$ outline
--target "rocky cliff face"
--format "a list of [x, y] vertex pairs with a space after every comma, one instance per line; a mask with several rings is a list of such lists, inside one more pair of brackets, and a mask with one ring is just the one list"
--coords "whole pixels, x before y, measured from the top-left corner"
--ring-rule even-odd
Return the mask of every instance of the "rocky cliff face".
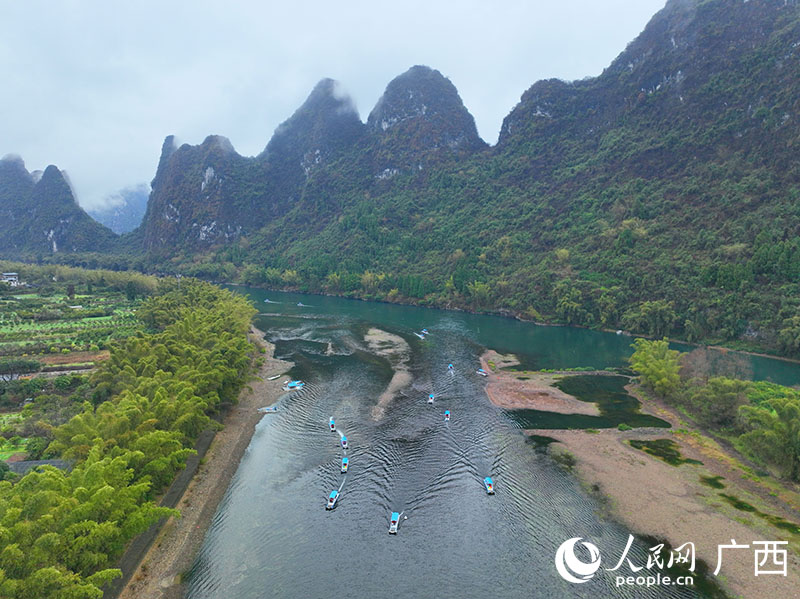
[[338, 83], [331, 79], [324, 79], [317, 84], [301, 107], [286, 121], [279, 126], [262, 154], [261, 159], [284, 171], [284, 175], [299, 178], [305, 178], [315, 169], [339, 157], [354, 146], [364, 134], [364, 126], [361, 122], [352, 100], [343, 91]]
[[[419, 225], [416, 212], [401, 218], [398, 209], [368, 227], [366, 213], [394, 206], [404, 193], [435, 202], [437, 214], [449, 216], [458, 209], [472, 210], [468, 224], [504, 217], [479, 213], [488, 202], [501, 196], [551, 229], [569, 211], [630, 182], [680, 180], [685, 189], [696, 189], [690, 181], [707, 180], [711, 171], [738, 181], [749, 176], [755, 181], [800, 181], [796, 152], [800, 129], [800, 8], [795, 0], [671, 0], [600, 76], [576, 82], [552, 80], [535, 82], [503, 122], [497, 147], [489, 148], [478, 136], [474, 122], [452, 83], [436, 70], [417, 65], [391, 81], [364, 124], [336, 81], [322, 79], [299, 109], [277, 129], [263, 152], [253, 159], [239, 156], [224, 137], [210, 136], [202, 144], [177, 146], [172, 136], [165, 139], [146, 214], [132, 241], [159, 255], [215, 250], [245, 237], [260, 237], [259, 248], [268, 248], [279, 239], [283, 248], [302, 240], [298, 256], [311, 250], [314, 235], [328, 227], [333, 242], [339, 242], [338, 223], [357, 223], [374, 231], [367, 243], [386, 243], [386, 232]], [[11, 160], [0, 169], [0, 206], [6, 225], [21, 222], [20, 200], [32, 192], [35, 180]], [[529, 218], [505, 223], [492, 230], [528, 235], [534, 229]], [[654, 218], [667, 207], [619, 210], [622, 215]], [[702, 192], [683, 193], [697, 203]], [[432, 208], [415, 199], [416, 211]], [[463, 245], [476, 245], [476, 240], [464, 238]], [[643, 202], [627, 198], [619, 204]], [[613, 218], [603, 220], [613, 229]]]
[[238, 214], [235, 208], [235, 192], [240, 182], [240, 174], [250, 161], [237, 154], [228, 140], [220, 136], [208, 136], [200, 146], [183, 145], [176, 149], [172, 138], [168, 137], [164, 143], [157, 173], [151, 184], [152, 191], [143, 223], [145, 245], [149, 249], [192, 247], [201, 247], [231, 241], [241, 234], [243, 223], [250, 215]]
[[389, 177], [405, 169], [420, 170], [428, 163], [456, 156], [465, 156], [485, 148], [486, 144], [480, 139], [472, 116], [465, 107], [454, 85], [438, 71], [425, 66], [414, 66], [406, 72], [392, 80], [368, 117], [367, 126], [373, 140], [374, 163], [378, 171], [378, 176]]
[[147, 212], [142, 224], [146, 249], [161, 252], [170, 252], [178, 246], [190, 249], [204, 248], [227, 243], [256, 231], [272, 219], [280, 217], [297, 201], [308, 178], [317, 170], [340, 157], [357, 143], [363, 134], [364, 128], [350, 100], [333, 80], [325, 79], [315, 87], [308, 98], [292, 117], [279, 126], [262, 154], [255, 158], [246, 158], [237, 154], [227, 139], [211, 135], [199, 146], [184, 145], [177, 149], [171, 136], [165, 140]]
[[[642, 33], [596, 78], [575, 82], [552, 80], [537, 82], [523, 94], [520, 102], [503, 121], [498, 146], [501, 150], [535, 142], [547, 154], [553, 146], [559, 146], [563, 153], [550, 155], [551, 163], [562, 160], [565, 145], [603, 151], [618, 143], [627, 145], [629, 165], [642, 158], [649, 164], [654, 156], [642, 156], [637, 152], [642, 138], [660, 132], [665, 150], [674, 149], [674, 141], [691, 148], [683, 157], [689, 159], [696, 153], [709, 157], [709, 147], [721, 144], [763, 146], [765, 129], [772, 129], [778, 138], [791, 137], [799, 124], [797, 102], [800, 29], [797, 0], [725, 0], [721, 1], [669, 0], [664, 9], [655, 15]], [[658, 150], [659, 159], [683, 161], [676, 154], [669, 158]], [[658, 143], [648, 144], [651, 155]]]
[[20, 247], [24, 241], [23, 234], [26, 219], [26, 208], [35, 183], [33, 178], [26, 168], [22, 159], [14, 156], [8, 156], [0, 160], [0, 250], [8, 250]]

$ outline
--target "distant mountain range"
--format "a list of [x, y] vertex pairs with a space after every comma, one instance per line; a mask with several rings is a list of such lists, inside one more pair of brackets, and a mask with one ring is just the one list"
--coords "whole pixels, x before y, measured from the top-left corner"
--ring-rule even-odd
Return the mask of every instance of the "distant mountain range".
[[[240, 157], [225, 137], [209, 136], [202, 144], [177, 146], [171, 136], [165, 140], [143, 221], [137, 230], [118, 239], [97, 224], [91, 242], [85, 235], [90, 224], [62, 184], [59, 205], [71, 215], [58, 229], [49, 214], [26, 216], [34, 188], [54, 190], [57, 168], [49, 167], [39, 184], [17, 161], [4, 161], [0, 171], [0, 251], [7, 255], [96, 251], [115, 263], [160, 270], [168, 268], [219, 279], [241, 278], [247, 282], [399, 301], [504, 311], [550, 321], [609, 327], [800, 352], [800, 50], [800, 9], [797, 0], [671, 0], [600, 76], [572, 83], [553, 79], [534, 83], [504, 120], [496, 146], [483, 143], [453, 84], [436, 70], [417, 65], [392, 81], [364, 124], [336, 82], [323, 79], [256, 157]], [[57, 258], [80, 263], [85, 255]], [[798, 342], [790, 341], [795, 320]]]
[[139, 227], [146, 211], [150, 190], [148, 185], [141, 184], [123, 189], [112, 197], [107, 199], [107, 203], [103, 208], [90, 209], [86, 212], [99, 222], [118, 234], [128, 233]]

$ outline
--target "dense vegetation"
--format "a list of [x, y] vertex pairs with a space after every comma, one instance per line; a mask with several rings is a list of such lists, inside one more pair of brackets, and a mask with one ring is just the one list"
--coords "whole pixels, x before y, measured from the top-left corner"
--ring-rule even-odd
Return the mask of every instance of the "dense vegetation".
[[635, 351], [630, 360], [631, 366], [640, 376], [643, 384], [671, 404], [683, 410], [703, 426], [729, 440], [740, 451], [784, 479], [800, 482], [800, 391], [768, 382], [754, 382], [719, 376], [705, 379], [687, 374], [691, 371], [688, 355], [669, 349], [667, 341], [637, 339], [634, 345]]
[[96, 222], [78, 206], [71, 189], [62, 172], [51, 164], [38, 176], [28, 172], [20, 158], [6, 157], [0, 160], [0, 250], [8, 255], [43, 255], [52, 253], [112, 249], [115, 239], [113, 232]]
[[[505, 121], [497, 147], [464, 155], [431, 154], [429, 146], [440, 131], [432, 120], [417, 119], [414, 131], [398, 141], [394, 126], [366, 140], [309, 172], [287, 212], [259, 230], [201, 251], [171, 252], [169, 262], [155, 260], [154, 264], [200, 276], [267, 286], [405, 302], [505, 312], [553, 322], [628, 330], [800, 355], [800, 211], [800, 174], [796, 160], [798, 78], [800, 11], [795, 3], [761, 0], [747, 3], [715, 0], [708, 2], [671, 2], [600, 77], [573, 83], [550, 81], [535, 83]], [[453, 100], [435, 118], [460, 123], [459, 103]], [[402, 168], [410, 150], [416, 153], [423, 168]], [[243, 202], [256, 188], [240, 187], [232, 201]], [[390, 118], [412, 114], [411, 106]]]
[[264, 152], [255, 158], [240, 157], [223, 137], [211, 136], [201, 145], [176, 147], [171, 136], [165, 141], [143, 226], [110, 252], [39, 254], [41, 260], [66, 260], [79, 265], [180, 273], [203, 278], [384, 300], [509, 313], [534, 319], [762, 349], [800, 357], [800, 168], [796, 159], [800, 120], [800, 45], [800, 9], [796, 0], [672, 0], [600, 76], [570, 83], [554, 80], [534, 83], [504, 121], [496, 147], [483, 146], [454, 87], [436, 71], [417, 66], [393, 81], [365, 124], [328, 79], [319, 84], [301, 108], [278, 129]]
[[163, 282], [158, 295], [147, 299], [136, 313], [148, 330], [111, 344], [109, 357], [88, 380], [62, 381], [76, 396], [85, 398], [76, 415], [50, 431], [52, 440], [42, 452], [43, 457], [59, 457], [74, 463], [69, 472], [43, 466], [14, 482], [0, 482], [0, 596], [11, 598], [51, 597], [61, 599], [100, 598], [102, 585], [120, 573], [111, 567], [128, 540], [171, 511], [157, 506], [152, 501], [182, 467], [199, 432], [212, 424], [208, 416], [234, 400], [247, 378], [251, 347], [245, 337], [254, 309], [244, 298], [199, 281]]

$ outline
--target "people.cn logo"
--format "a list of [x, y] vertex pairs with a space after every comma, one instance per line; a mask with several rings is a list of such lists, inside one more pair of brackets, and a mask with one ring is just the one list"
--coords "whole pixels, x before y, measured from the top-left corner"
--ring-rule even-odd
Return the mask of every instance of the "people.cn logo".
[[[558, 572], [562, 578], [572, 583], [584, 583], [591, 579], [599, 568], [601, 560], [599, 549], [593, 544], [589, 542], [583, 541], [581, 537], [576, 537], [568, 540], [561, 544], [556, 553], [555, 560], [555, 564]], [[578, 558], [575, 553], [575, 546], [579, 541], [589, 553], [590, 559], [590, 563], [585, 563]]]

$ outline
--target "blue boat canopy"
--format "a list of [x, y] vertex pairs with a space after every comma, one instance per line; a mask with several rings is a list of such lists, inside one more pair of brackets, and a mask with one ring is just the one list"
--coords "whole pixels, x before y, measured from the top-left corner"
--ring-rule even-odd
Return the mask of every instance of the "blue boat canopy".
[[395, 512], [392, 512], [391, 519], [393, 521], [398, 521], [399, 519], [399, 513]]
[[338, 494], [338, 490], [334, 490], [330, 493], [329, 498], [330, 499], [331, 499], [335, 498]]
[[348, 457], [343, 457], [342, 459], [342, 463], [345, 464], [347, 464], [349, 460]]
[[484, 482], [489, 484], [493, 484], [493, 482], [491, 478], [490, 477], [486, 477], [484, 480]]

